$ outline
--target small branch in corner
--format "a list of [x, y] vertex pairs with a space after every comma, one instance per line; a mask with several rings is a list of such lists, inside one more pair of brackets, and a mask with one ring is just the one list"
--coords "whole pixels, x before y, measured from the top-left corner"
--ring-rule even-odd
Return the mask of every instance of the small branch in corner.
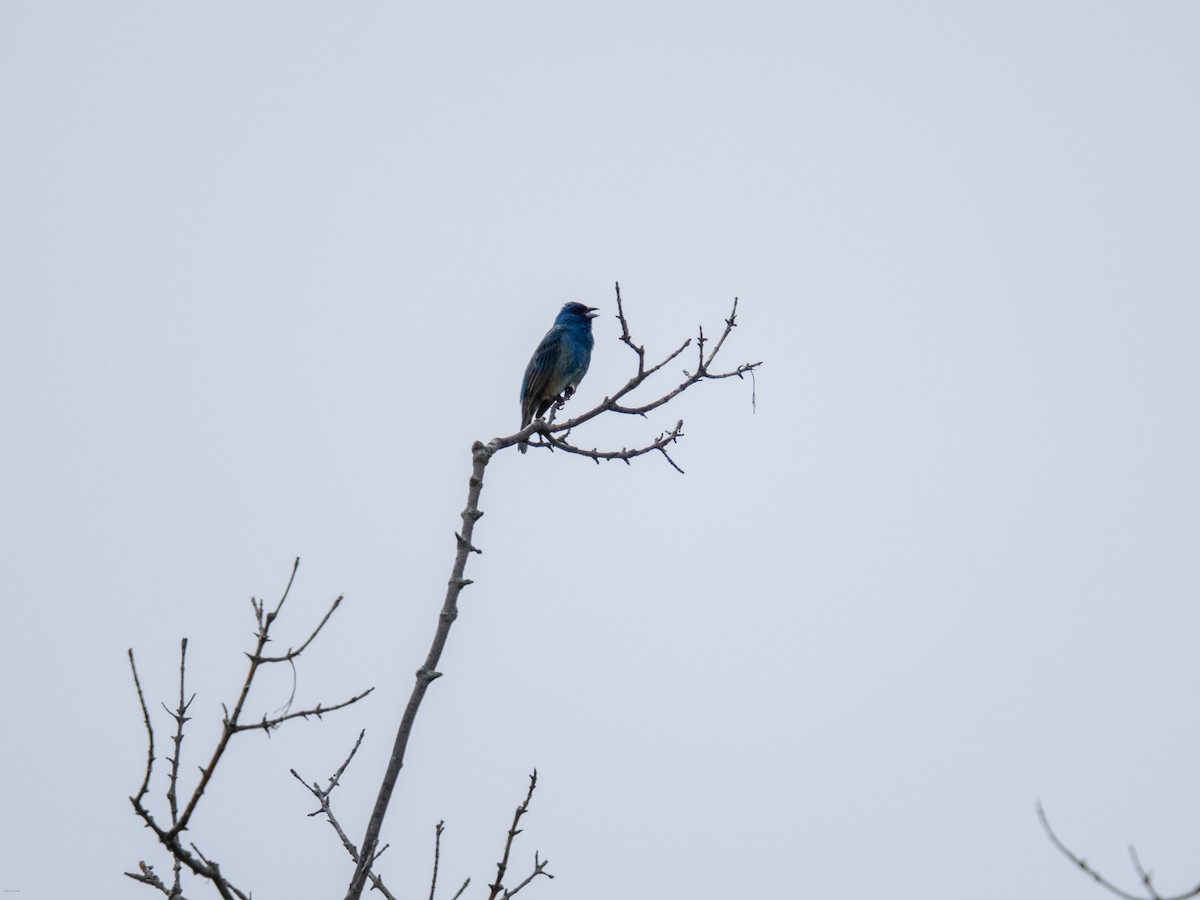
[[1152, 882], [1152, 873], [1144, 869], [1134, 848], [1130, 845], [1129, 850], [1133, 866], [1146, 892], [1144, 896], [1129, 893], [1118, 887], [1093, 868], [1087, 861], [1073, 853], [1058, 837], [1051, 827], [1040, 801], [1036, 806], [1037, 816], [1047, 836], [1054, 846], [1082, 872], [1099, 885], [1123, 900], [1186, 900], [1200, 895], [1200, 884], [1186, 892], [1170, 896], [1165, 896], [1157, 892]]

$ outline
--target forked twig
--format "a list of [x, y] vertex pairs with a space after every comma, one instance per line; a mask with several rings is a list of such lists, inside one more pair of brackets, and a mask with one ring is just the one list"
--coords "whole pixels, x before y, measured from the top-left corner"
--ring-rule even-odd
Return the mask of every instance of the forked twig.
[[292, 662], [312, 641], [341, 601], [339, 597], [309, 638], [299, 648], [280, 657], [265, 657], [262, 650], [271, 639], [270, 632], [293, 586], [299, 562], [296, 558], [285, 589], [275, 608], [267, 612], [264, 601], [251, 600], [258, 627], [255, 650], [247, 655], [250, 660], [249, 669], [232, 712], [225, 708], [222, 731], [208, 765], [201, 768], [199, 781], [180, 809], [180, 770], [188, 711], [196, 695], [187, 698], [185, 686], [187, 639], [181, 640], [180, 655], [179, 700], [175, 710], [166, 710], [175, 723], [166, 794], [170, 825], [161, 824], [147, 803], [154, 759], [154, 732], [132, 649], [128, 655], [148, 739], [147, 763], [142, 783], [135, 795], [129, 798], [136, 814], [155, 835], [174, 860], [174, 884], [168, 889], [151, 866], [139, 862], [139, 872], [126, 872], [130, 878], [158, 889], [175, 898], [182, 898], [181, 875], [183, 867], [210, 881], [222, 898], [248, 900], [249, 894], [236, 887], [224, 876], [218, 863], [201, 852], [193, 841], [184, 846], [181, 836], [187, 828], [233, 736], [240, 732], [254, 730], [269, 731], [290, 719], [322, 715], [356, 702], [369, 694], [370, 689], [338, 704], [312, 708], [244, 725], [241, 720], [256, 673], [261, 665], [276, 662]]
[[494, 883], [489, 885], [490, 891], [489, 900], [494, 900], [502, 895], [504, 900], [513, 896], [539, 875], [551, 878], [555, 877], [545, 870], [549, 860], [542, 861], [535, 851], [535, 865], [532, 873], [514, 888], [510, 890], [504, 889], [503, 880], [506, 874], [513, 843], [522, 830], [518, 828], [518, 824], [527, 811], [537, 783], [537, 774], [536, 769], [531, 774], [529, 787], [524, 801], [516, 808], [511, 826], [508, 832], [501, 859], [497, 864], [497, 875]]
[[1037, 815], [1045, 832], [1052, 843], [1058, 850], [1087, 876], [1113, 894], [1126, 900], [1180, 900], [1200, 896], [1200, 884], [1186, 892], [1168, 897], [1158, 893], [1152, 883], [1152, 874], [1144, 869], [1133, 846], [1128, 847], [1134, 869], [1147, 892], [1145, 896], [1141, 896], [1127, 892], [1120, 888], [1104, 877], [1087, 863], [1084, 859], [1074, 854], [1058, 837], [1052, 829], [1040, 801], [1036, 806]]
[[[327, 787], [322, 788], [316, 783], [308, 783], [292, 768], [290, 772], [318, 801], [321, 808], [309, 814], [310, 817], [324, 815], [354, 863], [358, 865], [360, 858], [358, 850], [341, 825], [333, 811], [330, 798], [334, 790], [340, 783], [341, 778], [358, 751], [365, 734], [365, 729], [359, 735], [347, 758], [338, 768], [330, 778]], [[372, 868], [368, 867], [368, 877], [374, 887], [387, 900], [397, 900]], [[378, 858], [378, 852], [374, 858]]]

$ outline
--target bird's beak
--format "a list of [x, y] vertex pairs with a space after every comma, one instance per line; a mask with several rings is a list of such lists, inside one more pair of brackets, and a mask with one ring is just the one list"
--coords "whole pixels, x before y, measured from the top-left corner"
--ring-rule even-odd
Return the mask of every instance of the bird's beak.
[[598, 308], [589, 307], [586, 318], [591, 319], [599, 316]]

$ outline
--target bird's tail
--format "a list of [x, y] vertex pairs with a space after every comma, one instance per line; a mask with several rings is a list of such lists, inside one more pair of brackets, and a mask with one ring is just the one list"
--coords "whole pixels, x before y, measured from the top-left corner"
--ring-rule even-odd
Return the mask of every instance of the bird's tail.
[[518, 445], [518, 449], [521, 454], [527, 453], [528, 445], [526, 442], [522, 442]]

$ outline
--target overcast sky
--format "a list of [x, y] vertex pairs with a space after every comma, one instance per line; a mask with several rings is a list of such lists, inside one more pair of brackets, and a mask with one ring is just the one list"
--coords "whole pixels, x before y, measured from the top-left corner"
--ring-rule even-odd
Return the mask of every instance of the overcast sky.
[[[600, 306], [592, 368], [569, 409], [589, 408], [629, 377], [635, 358], [618, 340], [612, 284], [619, 279], [635, 335], [657, 357], [741, 304], [727, 364], [764, 360], [755, 384], [734, 379], [700, 387], [650, 421], [599, 421], [574, 437], [586, 446], [631, 447], [683, 417], [682, 476], [652, 456], [629, 467], [509, 448], [490, 464], [461, 614], [419, 719], [386, 829], [382, 874], [400, 897], [427, 896], [434, 823], [443, 818], [442, 884], [482, 897], [532, 767], [541, 778], [513, 866], [523, 876], [538, 849], [557, 878], [528, 887], [530, 899], [777, 897], [1102, 897], [1049, 845], [1033, 813], [1039, 798], [1066, 842], [1129, 889], [1131, 841], [1165, 893], [1200, 882], [1196, 639], [1200, 623], [1200, 3], [1152, 2], [249, 4], [56, 3], [0, 4], [0, 463], [1, 887], [24, 900], [155, 895], [121, 875], [141, 861], [170, 868], [128, 806], [144, 772], [145, 740], [125, 653], [135, 648], [163, 754], [184, 635], [195, 702], [182, 765], [189, 780], [206, 760], [253, 643], [249, 596], [277, 599], [296, 555], [303, 559], [277, 647], [300, 643], [338, 593], [346, 602], [298, 666], [296, 705], [328, 704], [374, 684], [376, 694], [346, 712], [236, 739], [188, 835], [256, 898], [341, 897], [350, 862], [289, 769], [323, 781], [367, 731], [334, 805], [360, 839], [401, 709], [435, 626], [466, 494], [471, 442], [516, 431], [522, 368], [564, 300]], [[287, 702], [292, 673], [275, 672], [249, 701], [255, 718]]]

